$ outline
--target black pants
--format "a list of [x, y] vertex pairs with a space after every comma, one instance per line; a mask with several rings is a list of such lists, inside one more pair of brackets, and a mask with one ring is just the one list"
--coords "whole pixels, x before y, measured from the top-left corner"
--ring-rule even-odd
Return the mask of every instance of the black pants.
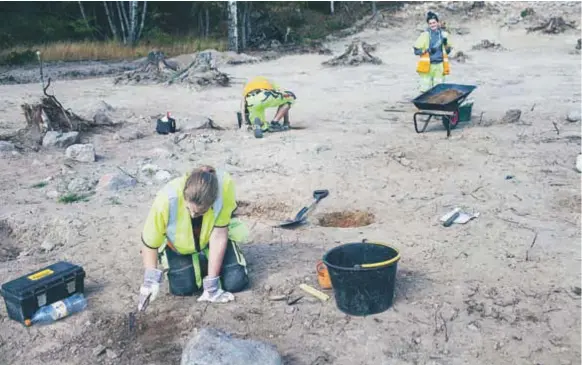
[[[168, 275], [170, 294], [178, 296], [191, 296], [202, 289], [197, 287], [192, 255], [182, 255], [166, 248], [165, 252], [169, 266]], [[220, 273], [221, 286], [223, 290], [234, 293], [242, 291], [247, 287], [249, 280], [244, 266], [240, 265], [237, 259], [237, 254], [241, 255], [235, 248], [233, 243], [229, 239], [226, 249]], [[200, 254], [200, 264], [202, 277], [206, 277], [208, 270], [208, 260], [202, 251]]]

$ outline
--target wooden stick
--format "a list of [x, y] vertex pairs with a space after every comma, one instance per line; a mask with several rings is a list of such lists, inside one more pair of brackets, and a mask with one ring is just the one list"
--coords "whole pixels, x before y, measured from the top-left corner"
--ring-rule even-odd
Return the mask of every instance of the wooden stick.
[[306, 284], [300, 284], [299, 287], [306, 292], [311, 295], [323, 301], [325, 301], [329, 300], [329, 296], [326, 294]]

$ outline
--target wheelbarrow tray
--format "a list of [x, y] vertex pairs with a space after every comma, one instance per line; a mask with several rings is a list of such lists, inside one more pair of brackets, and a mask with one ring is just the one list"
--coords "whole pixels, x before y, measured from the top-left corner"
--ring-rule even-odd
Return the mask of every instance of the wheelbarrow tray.
[[[463, 102], [466, 98], [477, 86], [472, 85], [452, 84], [444, 83], [434, 86], [434, 87], [413, 99], [412, 102], [419, 110], [431, 110], [449, 112], [456, 112], [459, 108], [459, 104]], [[456, 98], [445, 104], [428, 103], [428, 99], [433, 96], [448, 90], [455, 90], [461, 92], [462, 94]]]

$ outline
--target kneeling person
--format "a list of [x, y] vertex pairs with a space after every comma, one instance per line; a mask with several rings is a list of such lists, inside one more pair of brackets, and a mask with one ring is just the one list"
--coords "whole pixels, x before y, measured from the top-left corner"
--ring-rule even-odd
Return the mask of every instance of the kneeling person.
[[[254, 130], [254, 134], [256, 138], [263, 138], [263, 132], [270, 131], [275, 132], [290, 129], [289, 116], [289, 109], [296, 99], [294, 92], [281, 90], [275, 83], [263, 77], [256, 77], [245, 85], [243, 92], [243, 98], [241, 102], [241, 111], [243, 116], [247, 114], [248, 109], [249, 120]], [[266, 122], [265, 109], [275, 107], [279, 108], [270, 124]], [[279, 124], [283, 117], [283, 125]]]
[[243, 291], [248, 284], [246, 262], [237, 244], [247, 237], [246, 227], [236, 219], [230, 219], [236, 206], [234, 181], [227, 172], [216, 171], [211, 166], [202, 166], [189, 174], [172, 180], [157, 194], [146, 221], [142, 234], [143, 247], [142, 254], [145, 271], [143, 284], [140, 289], [140, 301], [137, 308], [141, 310], [148, 296], [153, 300], [157, 296], [163, 273], [157, 266], [159, 260], [166, 269], [171, 294], [179, 296], [189, 296], [203, 288], [203, 293], [197, 301], [204, 301], [225, 303], [234, 300], [233, 292]]

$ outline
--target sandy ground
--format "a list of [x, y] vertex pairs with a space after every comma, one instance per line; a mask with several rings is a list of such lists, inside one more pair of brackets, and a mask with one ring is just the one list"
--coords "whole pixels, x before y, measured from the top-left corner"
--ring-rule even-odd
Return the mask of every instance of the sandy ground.
[[[393, 364], [474, 364], [577, 364], [580, 360], [580, 297], [572, 289], [580, 286], [580, 174], [573, 168], [580, 149], [580, 124], [567, 122], [565, 115], [581, 106], [581, 55], [571, 53], [580, 30], [554, 36], [525, 33], [523, 27], [501, 28], [505, 15], [462, 24], [472, 32], [452, 38], [457, 48], [473, 57], [465, 64], [453, 63], [450, 82], [475, 84], [473, 122], [459, 127], [448, 140], [441, 124], [435, 121], [424, 134], [415, 134], [412, 123], [413, 106], [407, 101], [416, 96], [417, 79], [411, 45], [422, 22], [422, 6], [409, 21], [410, 12], [398, 15], [407, 28], [367, 30], [358, 36], [379, 46], [376, 54], [385, 64], [327, 69], [320, 66], [327, 56], [312, 55], [292, 56], [266, 63], [226, 67], [221, 70], [242, 79], [262, 73], [297, 93], [299, 100], [292, 112], [292, 121], [307, 129], [269, 135], [260, 141], [234, 126], [241, 85], [198, 92], [181, 87], [141, 86], [113, 86], [111, 78], [56, 82], [54, 91], [65, 106], [87, 116], [100, 100], [112, 105], [128, 127], [143, 131], [145, 138], [122, 142], [108, 132], [84, 137], [95, 145], [99, 159], [89, 164], [65, 162], [63, 150], [7, 156], [1, 160], [0, 236], [4, 247], [15, 255], [0, 260], [0, 283], [63, 259], [85, 267], [89, 309], [50, 326], [26, 328], [7, 318], [4, 305], [0, 310], [0, 364], [177, 364], [186, 335], [195, 327], [214, 326], [243, 337], [268, 341], [276, 345], [288, 364]], [[146, 163], [152, 163], [176, 176], [203, 162], [230, 170], [236, 181], [238, 200], [249, 202], [244, 218], [251, 228], [251, 242], [243, 246], [253, 286], [227, 305], [200, 305], [192, 298], [161, 297], [151, 305], [136, 339], [126, 336], [126, 314], [135, 308], [142, 275], [139, 234], [155, 193], [163, 184], [136, 172]], [[381, 314], [363, 318], [346, 316], [337, 309], [333, 299], [323, 304], [305, 297], [290, 310], [284, 302], [270, 302], [267, 296], [295, 289], [302, 281], [316, 286], [315, 264], [330, 247], [365, 238], [390, 243], [401, 250], [394, 307]], [[115, 193], [99, 192], [86, 201], [68, 205], [58, 203], [53, 195], [74, 178], [85, 178], [93, 185], [103, 174], [119, 172], [118, 167], [138, 176], [138, 186]], [[3, 132], [22, 127], [21, 102], [36, 101], [42, 92], [37, 84], [0, 86], [0, 126]], [[172, 137], [154, 135], [150, 116], [171, 110], [181, 126], [195, 125], [208, 116], [229, 131], [201, 130], [175, 144]], [[309, 226], [292, 231], [273, 229], [271, 225], [290, 216], [310, 201], [312, 189], [329, 188], [330, 196], [321, 203]], [[323, 214], [360, 209], [375, 215], [373, 224], [356, 228], [321, 227], [317, 221]], [[437, 219], [457, 205], [482, 214], [467, 224], [443, 228]], [[470, 51], [472, 45], [486, 38], [502, 43], [507, 52]], [[498, 124], [507, 109], [522, 109], [520, 124]], [[579, 20], [580, 3], [556, 8]], [[118, 357], [91, 354], [99, 344], [110, 348]], [[329, 45], [337, 54], [350, 39], [344, 39]], [[51, 176], [48, 186], [36, 189], [29, 186]], [[39, 247], [46, 239], [57, 245], [47, 252]], [[506, 6], [518, 12], [525, 5]], [[406, 110], [386, 113], [385, 108]]]

